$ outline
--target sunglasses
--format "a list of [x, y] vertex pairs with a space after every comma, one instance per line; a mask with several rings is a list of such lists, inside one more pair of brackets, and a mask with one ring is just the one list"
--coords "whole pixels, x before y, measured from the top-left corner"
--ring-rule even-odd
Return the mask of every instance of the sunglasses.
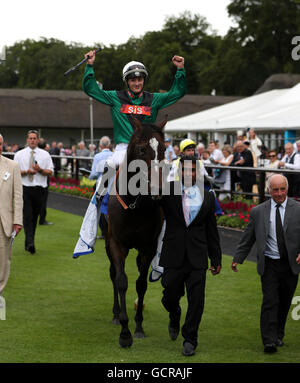
[[276, 157], [276, 155], [269, 155], [269, 157]]

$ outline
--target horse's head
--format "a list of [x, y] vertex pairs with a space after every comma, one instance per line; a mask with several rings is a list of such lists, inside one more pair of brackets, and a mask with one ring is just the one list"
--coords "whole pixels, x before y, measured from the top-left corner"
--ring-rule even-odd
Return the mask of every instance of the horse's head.
[[164, 135], [163, 129], [167, 121], [167, 117], [158, 125], [141, 123], [140, 121], [133, 117], [134, 131], [128, 147], [127, 153], [128, 171], [138, 172], [141, 177], [140, 182], [146, 182], [147, 190], [153, 194], [159, 194], [161, 187], [161, 180], [162, 164], [165, 157], [164, 152], [165, 152]]

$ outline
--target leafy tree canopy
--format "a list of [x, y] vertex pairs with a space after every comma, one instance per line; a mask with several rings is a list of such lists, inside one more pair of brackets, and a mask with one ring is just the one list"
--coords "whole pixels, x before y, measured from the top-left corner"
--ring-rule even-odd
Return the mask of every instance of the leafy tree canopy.
[[[235, 24], [224, 37], [218, 35], [203, 16], [186, 11], [178, 17], [172, 16], [167, 17], [161, 31], [150, 31], [138, 38], [133, 36], [125, 44], [105, 46], [100, 42], [94, 46], [104, 49], [96, 57], [95, 70], [98, 81], [103, 84], [104, 89], [119, 89], [123, 87], [122, 76], [122, 67], [131, 60], [142, 61], [146, 66], [150, 75], [145, 88], [151, 91], [169, 90], [176, 69], [171, 61], [173, 54], [184, 55], [189, 94], [209, 94], [213, 88], [218, 94], [231, 95], [249, 95], [254, 93], [271, 74], [278, 73], [300, 73], [300, 61], [294, 61], [291, 56], [293, 46], [291, 42], [294, 36], [300, 35], [300, 2], [295, 0], [232, 0], [228, 7], [229, 16], [234, 20]], [[13, 88], [64, 89], [77, 90], [81, 89], [82, 77], [84, 66], [67, 77], [63, 76], [64, 72], [82, 59], [85, 53], [92, 48], [75, 43], [68, 44], [59, 40], [42, 38], [38, 41], [26, 39], [7, 48], [5, 63], [0, 65], [0, 88]]]

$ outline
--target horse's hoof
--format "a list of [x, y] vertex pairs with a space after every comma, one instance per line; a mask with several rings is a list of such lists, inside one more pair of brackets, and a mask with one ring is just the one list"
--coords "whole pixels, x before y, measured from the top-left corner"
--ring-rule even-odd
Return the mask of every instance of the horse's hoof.
[[133, 341], [133, 339], [130, 330], [128, 329], [125, 330], [123, 329], [120, 334], [119, 339], [119, 343], [121, 347], [126, 348], [130, 347], [132, 345]]
[[120, 336], [119, 341], [120, 346], [123, 348], [127, 348], [131, 347], [131, 346], [133, 342], [132, 336], [130, 334], [130, 337], [125, 337], [125, 338]]
[[113, 318], [112, 320], [112, 324], [115, 325], [120, 325], [120, 322], [118, 318]]
[[145, 338], [145, 333], [142, 331], [138, 331], [134, 333], [134, 338], [140, 339]]

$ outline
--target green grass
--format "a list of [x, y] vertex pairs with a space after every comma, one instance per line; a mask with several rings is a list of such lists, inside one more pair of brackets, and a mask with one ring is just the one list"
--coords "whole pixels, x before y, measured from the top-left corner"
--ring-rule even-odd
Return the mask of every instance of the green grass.
[[[120, 327], [111, 324], [112, 314], [112, 289], [108, 271], [109, 265], [104, 248], [104, 241], [98, 240], [95, 254], [83, 256], [76, 260], [71, 257], [77, 240], [82, 218], [77, 216], [48, 209], [48, 219], [56, 225], [38, 227], [36, 238], [37, 253], [33, 255], [24, 252], [24, 236], [22, 232], [15, 241], [9, 282], [4, 293], [6, 301], [6, 321], [0, 321], [0, 362], [39, 363], [87, 363], [106, 363], [161, 362], [186, 363], [187, 359], [181, 355], [182, 345], [181, 334], [175, 342], [170, 340], [168, 334], [168, 315], [160, 303], [162, 290], [160, 282], [148, 284], [144, 314], [145, 339], [135, 339], [131, 349], [122, 349], [118, 343]], [[289, 316], [286, 331], [285, 346], [273, 355], [264, 355], [260, 337], [259, 321], [261, 298], [260, 281], [256, 271], [256, 263], [246, 262], [240, 266], [238, 274], [230, 270], [231, 257], [224, 256], [222, 273], [218, 276], [207, 275], [206, 301], [205, 309], [199, 331], [199, 343], [195, 357], [189, 357], [188, 362], [203, 363], [299, 362], [300, 321], [295, 321]], [[133, 250], [127, 259], [126, 268], [129, 280], [127, 299], [130, 328], [134, 331], [134, 314], [133, 303], [136, 297], [135, 286], [137, 271], [135, 264], [135, 254]], [[186, 296], [182, 300], [183, 314], [186, 309]], [[300, 295], [299, 287], [294, 295]]]

